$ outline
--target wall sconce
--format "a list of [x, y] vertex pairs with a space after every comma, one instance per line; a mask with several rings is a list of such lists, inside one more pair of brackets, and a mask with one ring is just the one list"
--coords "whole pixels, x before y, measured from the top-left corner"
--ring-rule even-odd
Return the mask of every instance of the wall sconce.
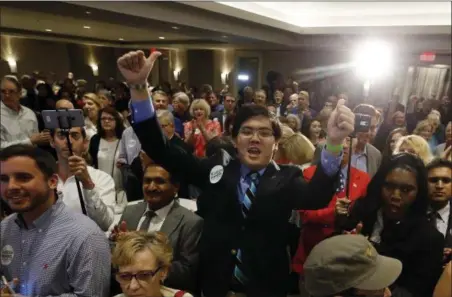
[[177, 81], [178, 80], [180, 75], [181, 69], [176, 69], [173, 71], [174, 79]]
[[17, 62], [14, 57], [8, 57], [7, 60], [8, 64], [10, 68], [10, 72], [13, 73], [17, 73]]
[[98, 69], [99, 71], [98, 66], [98, 65], [94, 63], [91, 63], [90, 66], [93, 72], [94, 77], [95, 76], [98, 76], [99, 74]]
[[227, 72], [222, 72], [221, 74], [221, 78], [222, 84], [226, 84], [228, 79], [229, 73]]

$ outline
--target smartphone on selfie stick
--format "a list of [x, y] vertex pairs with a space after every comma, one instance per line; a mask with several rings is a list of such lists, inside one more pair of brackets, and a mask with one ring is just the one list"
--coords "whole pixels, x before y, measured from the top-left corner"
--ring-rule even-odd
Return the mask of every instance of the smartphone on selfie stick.
[[[355, 113], [355, 123], [354, 132], [348, 137], [350, 138], [349, 143], [349, 150], [348, 154], [349, 156], [348, 160], [347, 175], [345, 180], [345, 184], [346, 198], [350, 200], [350, 187], [351, 163], [353, 151], [353, 138], [356, 138], [356, 133], [363, 132], [368, 132], [370, 129], [371, 120], [371, 116], [369, 115], [359, 113]], [[340, 216], [336, 221], [336, 230], [337, 234], [342, 234], [345, 224], [347, 220], [346, 216]]]
[[356, 133], [363, 132], [367, 132], [370, 130], [371, 120], [371, 116], [369, 115], [364, 114], [360, 113], [355, 113], [355, 124], [354, 131], [350, 136], [349, 151], [349, 155], [347, 171], [346, 186], [346, 197], [349, 198], [350, 186], [349, 179], [350, 181], [351, 164], [353, 149], [352, 144], [353, 146], [353, 138], [356, 138]]
[[[41, 114], [44, 122], [45, 128], [54, 130], [58, 128], [61, 129], [61, 133], [65, 135], [67, 142], [69, 152], [71, 156], [73, 155], [72, 146], [70, 140], [69, 134], [71, 128], [76, 127], [85, 127], [83, 112], [79, 109], [60, 109], [58, 110], [43, 110]], [[79, 197], [81, 207], [83, 214], [87, 215], [86, 209], [81, 188], [78, 180], [75, 176], [77, 189]]]

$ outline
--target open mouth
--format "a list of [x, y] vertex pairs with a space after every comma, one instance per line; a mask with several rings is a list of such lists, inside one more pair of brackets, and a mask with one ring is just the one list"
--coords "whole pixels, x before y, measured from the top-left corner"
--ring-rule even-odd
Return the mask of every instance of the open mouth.
[[247, 150], [249, 151], [247, 151], [250, 156], [255, 157], [259, 156], [261, 154], [261, 150], [259, 148], [255, 147], [252, 147]]
[[24, 195], [9, 195], [6, 197], [8, 202], [11, 204], [21, 204], [28, 200], [28, 196]]

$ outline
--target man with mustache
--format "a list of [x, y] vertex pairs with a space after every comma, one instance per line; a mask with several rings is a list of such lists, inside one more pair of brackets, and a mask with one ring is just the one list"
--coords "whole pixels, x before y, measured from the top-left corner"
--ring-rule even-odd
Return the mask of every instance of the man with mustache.
[[8, 281], [15, 279], [14, 285], [15, 296], [82, 296], [105, 297], [109, 296], [110, 273], [110, 249], [105, 235], [93, 221], [81, 214], [72, 211], [57, 194], [58, 175], [56, 162], [49, 153], [41, 149], [26, 145], [14, 145], [0, 151], [0, 184], [1, 196], [14, 213], [1, 222], [1, 238], [0, 249], [1, 257], [0, 274]]
[[266, 107], [254, 104], [241, 106], [235, 117], [231, 134], [238, 156], [231, 156], [223, 150], [211, 157], [200, 159], [172, 145], [163, 134], [150, 101], [150, 96], [146, 87], [146, 81], [156, 59], [160, 56], [160, 52], [153, 52], [149, 57], [145, 57], [143, 51], [132, 51], [118, 59], [118, 68], [131, 87], [133, 114], [135, 122], [133, 127], [147, 155], [157, 163], [161, 165], [173, 175], [184, 177], [188, 183], [195, 185], [203, 191], [198, 200], [198, 208], [203, 210], [200, 214], [206, 222], [200, 246], [200, 279], [203, 295], [207, 297], [226, 296], [269, 297], [281, 297], [287, 295], [288, 283], [290, 272], [290, 260], [287, 252], [288, 236], [288, 222], [293, 209], [318, 209], [326, 206], [333, 195], [334, 184], [340, 165], [343, 140], [354, 130], [354, 115], [344, 104], [343, 100], [339, 101], [337, 108], [332, 114], [328, 126], [328, 139], [326, 147], [322, 153], [321, 161], [309, 185], [303, 180], [301, 171], [298, 167], [286, 165], [278, 165], [272, 161], [282, 134], [279, 122], [269, 112]]
[[199, 258], [199, 242], [203, 227], [203, 219], [198, 216], [191, 211], [180, 205], [177, 199], [177, 195], [179, 188], [179, 183], [175, 177], [159, 165], [150, 163], [144, 170], [143, 185], [143, 189], [144, 201], [137, 203], [131, 203], [126, 207], [120, 220], [121, 224], [115, 227], [112, 234], [113, 241], [119, 233], [128, 230], [138, 230], [151, 232], [158, 231], [165, 233], [168, 237], [172, 246], [174, 254], [170, 271], [164, 285], [184, 290], [191, 291], [196, 290], [196, 281]]
[[429, 216], [436, 228], [445, 238], [444, 258], [445, 262], [449, 262], [452, 252], [452, 214], [451, 210], [452, 188], [452, 162], [440, 159], [436, 159], [427, 166], [428, 174], [428, 191], [430, 202], [430, 207]]

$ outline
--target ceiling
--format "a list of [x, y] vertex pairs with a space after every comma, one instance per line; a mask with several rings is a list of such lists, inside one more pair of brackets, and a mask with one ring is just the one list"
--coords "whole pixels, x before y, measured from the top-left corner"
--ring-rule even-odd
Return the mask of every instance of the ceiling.
[[449, 1], [441, 2], [202, 2], [194, 1], [192, 2], [184, 2], [184, 4], [241, 18], [289, 31], [305, 34], [360, 34], [370, 32], [376, 33], [419, 34], [451, 34], [451, 5]]
[[2, 34], [50, 40], [109, 46], [134, 48], [155, 46], [161, 48], [202, 48], [206, 49], [229, 48], [252, 50], [287, 50], [300, 49], [323, 50], [347, 50], [358, 41], [368, 36], [381, 36], [410, 51], [419, 52], [430, 50], [442, 53], [451, 53], [451, 5], [447, 2], [256, 2], [207, 2], [196, 1], [182, 2], [160, 1], [59, 1], [50, 2], [39, 1], [2, 1], [0, 5], [0, 22]]
[[99, 12], [86, 11], [90, 14], [85, 14], [84, 18], [77, 18], [72, 16], [58, 15], [43, 12], [29, 11], [21, 9], [2, 7], [0, 11], [1, 26], [4, 28], [12, 28], [21, 31], [37, 32], [50, 35], [67, 35], [92, 39], [101, 39], [111, 41], [142, 41], [144, 37], [147, 40], [177, 40], [198, 39], [199, 37], [190, 36], [179, 33], [179, 28], [165, 31], [130, 26], [98, 21], [96, 14]]

